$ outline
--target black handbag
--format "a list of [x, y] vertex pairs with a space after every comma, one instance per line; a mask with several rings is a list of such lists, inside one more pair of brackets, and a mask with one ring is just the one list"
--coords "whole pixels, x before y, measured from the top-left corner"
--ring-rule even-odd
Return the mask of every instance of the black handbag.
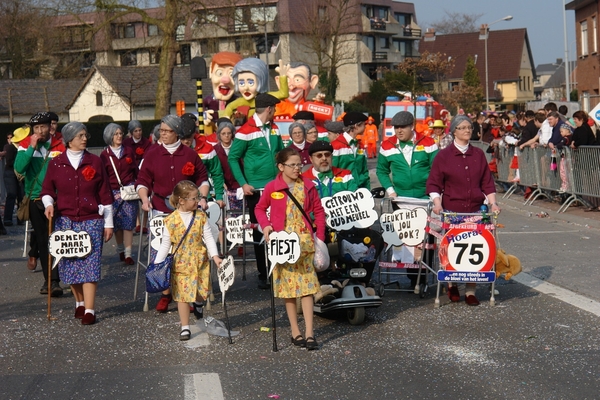
[[174, 255], [180, 247], [191, 228], [194, 222], [196, 214], [196, 211], [194, 211], [192, 218], [188, 227], [181, 239], [174, 252], [170, 254], [160, 263], [150, 263], [146, 271], [146, 291], [149, 293], [157, 293], [169, 289], [170, 285], [171, 272], [173, 265]]

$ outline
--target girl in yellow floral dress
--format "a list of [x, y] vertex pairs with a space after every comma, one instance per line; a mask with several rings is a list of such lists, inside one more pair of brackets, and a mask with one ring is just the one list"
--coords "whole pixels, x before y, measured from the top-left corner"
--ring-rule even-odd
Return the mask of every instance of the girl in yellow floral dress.
[[[295, 264], [277, 264], [273, 271], [273, 287], [275, 297], [284, 299], [288, 318], [290, 323], [293, 344], [300, 347], [305, 347], [309, 350], [318, 349], [318, 345], [314, 337], [313, 326], [313, 294], [317, 293], [320, 287], [313, 264], [314, 251], [313, 230], [311, 225], [315, 226], [315, 230], [318, 237], [323, 241], [325, 236], [325, 214], [318, 194], [313, 182], [301, 176], [301, 158], [297, 151], [292, 148], [286, 148], [278, 153], [276, 157], [277, 166], [280, 171], [277, 177], [266, 185], [262, 196], [255, 210], [257, 219], [262, 228], [267, 243], [271, 232], [276, 231], [296, 232], [300, 238], [301, 256]], [[305, 324], [305, 336], [303, 337], [299, 329], [296, 310], [296, 298], [301, 298], [303, 312]], [[314, 215], [314, 221], [308, 221], [290, 197], [289, 192], [302, 207], [307, 215]], [[266, 211], [270, 206], [270, 216], [268, 219]]]
[[192, 181], [183, 180], [176, 185], [169, 200], [171, 205], [177, 209], [164, 219], [164, 225], [162, 241], [154, 263], [162, 262], [169, 253], [172, 246], [175, 251], [191, 222], [192, 226], [175, 254], [171, 274], [171, 285], [173, 300], [177, 302], [181, 325], [180, 340], [189, 340], [191, 335], [189, 324], [190, 310], [189, 303], [193, 303], [194, 313], [198, 319], [202, 317], [202, 304], [209, 291], [209, 257], [213, 259], [217, 266], [222, 262], [218, 255], [218, 250], [210, 228], [206, 214], [198, 209], [200, 195], [197, 187]]

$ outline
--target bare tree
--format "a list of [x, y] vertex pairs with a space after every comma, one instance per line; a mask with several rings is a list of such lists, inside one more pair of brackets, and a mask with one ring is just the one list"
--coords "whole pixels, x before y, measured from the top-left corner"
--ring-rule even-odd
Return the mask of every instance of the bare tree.
[[431, 28], [435, 29], [436, 33], [443, 34], [449, 34], [462, 33], [477, 32], [479, 28], [477, 21], [485, 14], [474, 14], [455, 12], [444, 10], [445, 16], [438, 20], [431, 23]]
[[33, 78], [37, 76], [40, 67], [46, 59], [38, 53], [38, 44], [44, 33], [42, 29], [47, 14], [44, 10], [37, 7], [34, 1], [24, 0], [1, 0], [0, 5], [0, 63], [2, 63], [2, 77], [18, 79]]
[[356, 33], [360, 30], [361, 18], [360, 5], [356, 1], [346, 0], [317, 0], [312, 2], [306, 2], [304, 16], [298, 19], [299, 29], [304, 39], [303, 47], [309, 54], [313, 54], [316, 60], [320, 88], [326, 96], [326, 101], [334, 101], [339, 83], [338, 70], [343, 66], [355, 62], [357, 57], [356, 40]]

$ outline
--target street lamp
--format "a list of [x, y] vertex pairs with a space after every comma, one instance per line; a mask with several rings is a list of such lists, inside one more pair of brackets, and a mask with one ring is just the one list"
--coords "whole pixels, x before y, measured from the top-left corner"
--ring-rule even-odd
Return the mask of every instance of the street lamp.
[[[566, 15], [565, 0], [563, 0], [563, 26], [565, 54], [565, 76], [566, 102], [570, 101], [570, 74], [569, 55], [567, 43], [567, 28]], [[596, 34], [596, 32], [593, 33]]]
[[486, 111], [490, 111], [489, 102], [489, 87], [488, 80], [489, 82], [488, 69], [488, 55], [487, 46], [489, 31], [489, 27], [496, 23], [503, 21], [508, 21], [512, 20], [512, 16], [509, 15], [504, 17], [489, 24], [485, 24], [485, 40], [484, 38], [485, 46], [485, 67], [486, 89]]

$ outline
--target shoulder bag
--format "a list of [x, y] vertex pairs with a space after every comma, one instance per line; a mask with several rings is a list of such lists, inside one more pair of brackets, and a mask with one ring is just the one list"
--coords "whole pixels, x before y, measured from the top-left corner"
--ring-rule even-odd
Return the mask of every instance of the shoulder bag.
[[289, 197], [299, 209], [302, 213], [306, 220], [309, 224], [313, 233], [315, 252], [313, 260], [313, 266], [317, 272], [321, 272], [325, 270], [329, 267], [330, 263], [330, 259], [328, 251], [327, 246], [324, 241], [319, 238], [316, 233], [316, 229], [312, 222], [312, 220], [307, 214], [296, 198], [294, 197], [289, 189], [285, 189], [285, 191]]
[[131, 185], [124, 186], [121, 181], [119, 174], [111, 157], [109, 149], [107, 147], [107, 153], [109, 153], [109, 159], [111, 163], [117, 179], [120, 187], [120, 195], [122, 200], [126, 201], [139, 200], [140, 198], [138, 194], [135, 189], [135, 185], [131, 184]]
[[149, 293], [157, 293], [168, 289], [170, 286], [171, 271], [173, 266], [174, 256], [177, 251], [190, 230], [195, 220], [196, 211], [194, 211], [190, 223], [175, 250], [170, 254], [160, 263], [150, 263], [146, 271], [146, 291]]

